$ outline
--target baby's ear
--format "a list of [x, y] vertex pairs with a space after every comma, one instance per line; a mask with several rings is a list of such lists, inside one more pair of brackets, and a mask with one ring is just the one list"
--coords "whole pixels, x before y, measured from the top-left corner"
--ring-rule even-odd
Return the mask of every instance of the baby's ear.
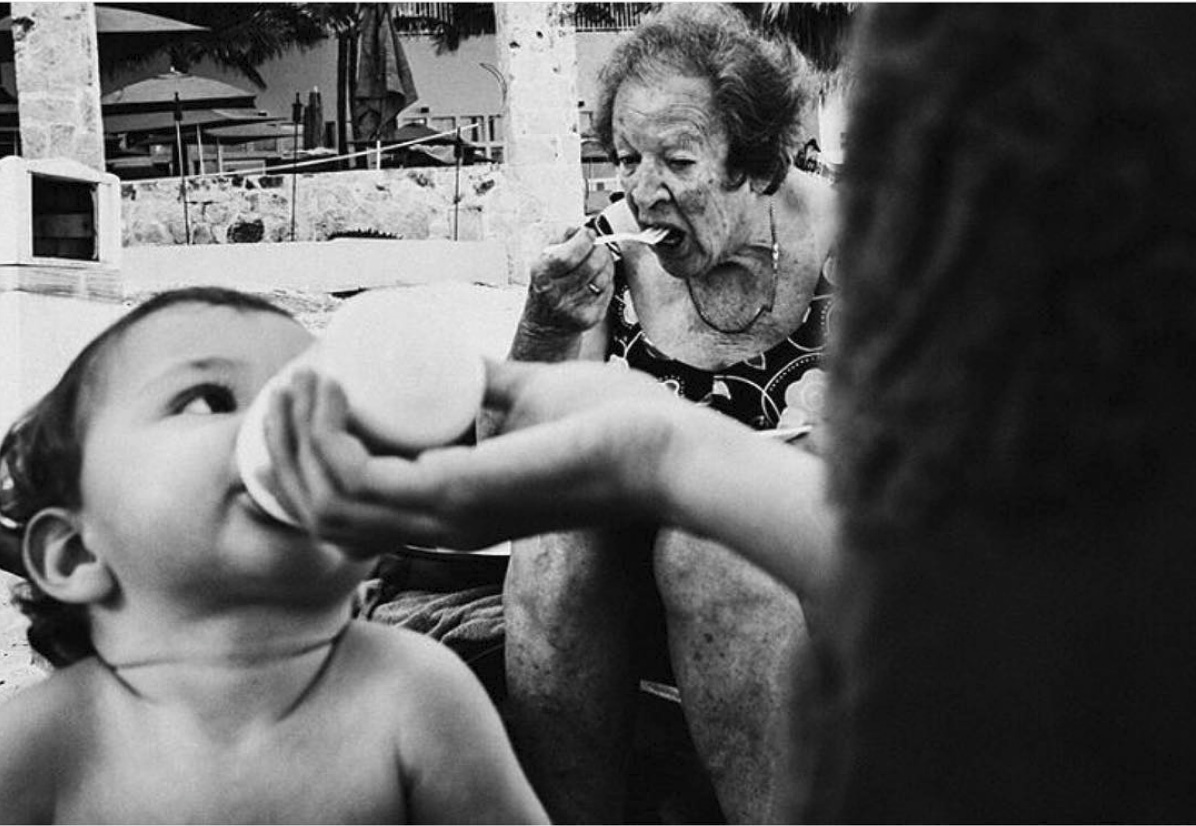
[[26, 526], [23, 547], [23, 558], [27, 575], [48, 595], [62, 602], [77, 604], [88, 604], [102, 601], [113, 592], [115, 583], [112, 573], [103, 560], [91, 553], [84, 545], [75, 515], [64, 508], [46, 508], [35, 515]]

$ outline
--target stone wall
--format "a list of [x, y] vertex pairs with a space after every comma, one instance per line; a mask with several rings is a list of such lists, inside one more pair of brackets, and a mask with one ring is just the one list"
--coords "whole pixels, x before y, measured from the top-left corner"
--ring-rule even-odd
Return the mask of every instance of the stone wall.
[[[292, 240], [292, 186], [295, 194], [294, 241], [322, 241], [345, 231], [371, 231], [404, 239], [453, 239], [456, 169], [428, 167], [314, 173], [255, 175], [243, 174], [187, 179], [187, 215], [185, 220], [178, 179], [156, 179], [122, 184], [123, 242], [125, 246], [187, 244], [186, 221], [190, 224], [191, 244], [273, 243]], [[486, 164], [460, 168], [460, 200], [457, 212], [457, 241], [502, 240], [510, 236], [513, 219], [502, 166]]]
[[28, 159], [69, 158], [103, 173], [105, 166], [96, 27], [93, 4], [89, 2], [17, 2], [11, 4], [11, 16], [15, 77], [19, 92], [19, 109], [22, 156]]

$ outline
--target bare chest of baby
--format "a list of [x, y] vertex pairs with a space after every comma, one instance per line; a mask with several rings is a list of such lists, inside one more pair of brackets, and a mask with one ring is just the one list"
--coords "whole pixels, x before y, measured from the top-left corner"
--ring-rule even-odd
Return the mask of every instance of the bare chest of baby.
[[405, 822], [407, 815], [398, 752], [391, 726], [379, 724], [364, 695], [361, 702], [320, 703], [318, 696], [282, 718], [231, 726], [200, 719], [167, 704], [155, 704], [106, 686], [89, 712], [83, 711], [58, 751], [55, 820], [59, 822], [196, 822], [219, 823], [278, 822]]

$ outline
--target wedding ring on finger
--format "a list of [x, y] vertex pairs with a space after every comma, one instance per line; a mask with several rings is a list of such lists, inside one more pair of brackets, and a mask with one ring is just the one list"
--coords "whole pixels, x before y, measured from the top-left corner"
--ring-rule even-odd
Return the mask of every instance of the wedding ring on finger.
[[589, 282], [586, 286], [589, 291], [594, 295], [600, 295], [602, 292], [602, 288], [598, 286], [595, 282]]

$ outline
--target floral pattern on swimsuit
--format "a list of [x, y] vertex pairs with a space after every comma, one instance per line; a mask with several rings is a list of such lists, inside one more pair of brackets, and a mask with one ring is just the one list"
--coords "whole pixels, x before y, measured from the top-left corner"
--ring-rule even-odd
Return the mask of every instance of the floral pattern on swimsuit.
[[669, 357], [654, 346], [639, 324], [621, 262], [617, 262], [613, 294], [609, 312], [612, 333], [607, 350], [607, 362], [647, 372], [670, 388], [678, 395], [732, 417], [758, 430], [821, 424], [826, 375], [821, 365], [833, 308], [831, 284], [826, 269], [821, 275], [809, 308], [801, 323], [787, 338], [766, 351], [727, 367], [714, 370], [701, 369]]

